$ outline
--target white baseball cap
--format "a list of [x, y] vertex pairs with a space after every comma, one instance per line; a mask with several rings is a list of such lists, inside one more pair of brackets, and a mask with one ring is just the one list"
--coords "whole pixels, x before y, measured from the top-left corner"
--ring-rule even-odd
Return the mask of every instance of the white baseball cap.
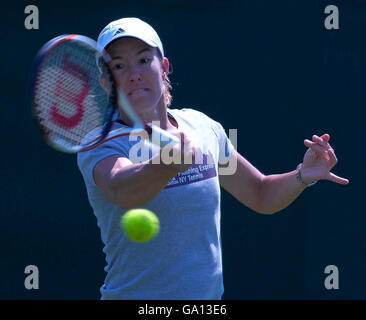
[[163, 58], [164, 56], [164, 52], [162, 43], [158, 35], [154, 29], [150, 25], [143, 21], [137, 18], [123, 18], [109, 23], [101, 32], [97, 40], [97, 46], [98, 50], [102, 51], [113, 41], [120, 38], [125, 37], [133, 37], [138, 39], [144, 42], [150, 46], [158, 48]]

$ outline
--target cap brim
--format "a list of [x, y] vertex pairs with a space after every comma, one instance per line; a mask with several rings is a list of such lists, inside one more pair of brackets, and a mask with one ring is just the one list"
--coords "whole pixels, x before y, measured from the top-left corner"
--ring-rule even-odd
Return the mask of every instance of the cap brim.
[[[115, 37], [109, 42], [105, 45], [104, 49], [106, 50], [109, 46], [117, 40], [122, 38], [129, 37], [135, 38], [143, 42], [152, 47], [157, 48], [159, 49], [159, 46], [154, 43], [141, 38], [141, 37], [131, 34], [120, 34]], [[163, 55], [163, 52], [160, 53]]]

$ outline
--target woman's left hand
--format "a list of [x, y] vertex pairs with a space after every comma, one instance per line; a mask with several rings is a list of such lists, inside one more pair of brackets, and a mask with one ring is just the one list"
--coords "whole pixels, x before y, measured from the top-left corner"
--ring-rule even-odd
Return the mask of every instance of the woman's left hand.
[[301, 169], [302, 180], [308, 184], [314, 181], [321, 180], [328, 180], [337, 183], [345, 185], [349, 183], [349, 180], [338, 176], [329, 171], [335, 166], [338, 161], [334, 151], [329, 142], [330, 138], [329, 134], [325, 134], [320, 137], [314, 134], [311, 141], [305, 138], [304, 143], [308, 148], [305, 154], [303, 159], [303, 163]]

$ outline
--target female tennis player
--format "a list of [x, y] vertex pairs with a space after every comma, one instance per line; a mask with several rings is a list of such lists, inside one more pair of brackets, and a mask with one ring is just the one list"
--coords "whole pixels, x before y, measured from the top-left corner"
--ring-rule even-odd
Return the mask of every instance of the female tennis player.
[[[161, 128], [169, 131], [182, 138], [184, 148], [179, 149], [182, 153], [172, 161], [163, 158], [169, 154], [163, 150], [157, 150], [131, 137], [121, 137], [107, 141], [92, 150], [78, 153], [78, 165], [85, 181], [90, 203], [98, 222], [106, 256], [106, 278], [100, 289], [102, 299], [173, 299], [177, 300], [196, 299], [210, 300], [221, 299], [224, 290], [223, 281], [220, 222], [220, 187], [225, 189], [244, 205], [261, 214], [272, 214], [286, 208], [306, 188], [319, 180], [327, 180], [344, 185], [349, 181], [330, 172], [337, 162], [337, 157], [329, 142], [330, 136], [325, 134], [304, 140], [307, 150], [300, 165], [290, 172], [272, 175], [264, 175], [236, 151], [221, 125], [201, 112], [191, 109], [170, 109], [171, 99], [169, 77], [169, 63], [158, 35], [150, 25], [136, 18], [123, 18], [107, 25], [100, 34], [97, 42], [100, 50], [106, 49], [112, 58], [112, 70], [131, 104], [140, 117], [147, 122], [158, 121]], [[145, 208], [151, 210], [159, 217], [161, 227], [159, 235], [149, 242], [139, 243], [129, 240], [120, 228], [119, 221], [126, 210], [131, 208]], [[236, 169], [230, 174], [220, 174], [220, 166], [225, 163], [234, 163]], [[115, 125], [120, 127], [132, 125], [129, 118], [121, 113]], [[108, 92], [102, 73], [100, 77], [101, 86]], [[186, 155], [195, 161], [181, 161]]]

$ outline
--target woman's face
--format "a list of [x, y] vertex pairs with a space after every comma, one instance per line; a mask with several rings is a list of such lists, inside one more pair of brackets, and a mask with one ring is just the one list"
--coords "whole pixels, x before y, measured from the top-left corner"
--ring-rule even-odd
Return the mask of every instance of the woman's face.
[[169, 61], [165, 58], [162, 60], [157, 49], [149, 46], [143, 42], [135, 38], [126, 37], [116, 40], [109, 46], [107, 50], [112, 59], [111, 68], [114, 75], [119, 81], [121, 86], [129, 101], [137, 113], [141, 115], [146, 113], [153, 112], [159, 104], [164, 103], [164, 78], [169, 68]]

